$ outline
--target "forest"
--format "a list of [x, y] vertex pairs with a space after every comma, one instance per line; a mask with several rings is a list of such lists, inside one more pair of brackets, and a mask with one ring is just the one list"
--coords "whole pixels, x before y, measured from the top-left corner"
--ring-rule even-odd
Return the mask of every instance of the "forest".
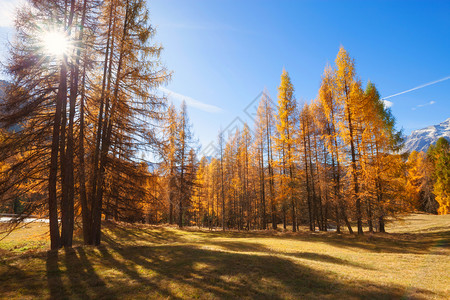
[[[0, 171], [0, 298], [11, 299], [450, 299], [450, 142], [450, 120], [419, 130], [414, 129], [448, 115], [444, 102], [447, 98], [441, 66], [445, 66], [445, 39], [441, 38], [442, 25], [449, 22], [444, 2], [415, 3], [356, 1], [294, 1], [26, 0], [0, 0], [0, 41], [10, 33], [3, 50], [0, 45]], [[240, 120], [237, 110], [242, 103], [254, 109], [250, 122]], [[5, 30], [3, 19], [12, 3], [17, 4], [13, 23]], [[431, 143], [410, 139], [414, 132], [433, 136]], [[268, 86], [249, 106], [245, 97], [262, 89], [266, 81]], [[442, 78], [411, 88], [419, 80], [426, 82], [428, 74]], [[213, 141], [206, 147], [204, 136]], [[426, 27], [419, 22], [428, 16]], [[227, 117], [242, 123], [228, 123]], [[420, 152], [405, 149], [427, 149]]]
[[[6, 71], [11, 80], [0, 108], [0, 212], [20, 214], [22, 219], [33, 214], [49, 220], [51, 248], [72, 247], [75, 228], [81, 225], [83, 244], [100, 245], [102, 238], [102, 221], [157, 224], [173, 224], [225, 230], [298, 230], [301, 225], [312, 231], [353, 232], [353, 223], [359, 236], [367, 232], [386, 232], [386, 219], [418, 211], [448, 215], [450, 208], [450, 144], [442, 138], [426, 152], [402, 153], [402, 132], [398, 130], [391, 110], [385, 105], [374, 83], [364, 84], [357, 74], [354, 60], [341, 45], [334, 64], [325, 67], [317, 97], [309, 101], [299, 101], [287, 70], [282, 71], [275, 102], [266, 91], [261, 96], [255, 123], [246, 125], [227, 138], [219, 131], [217, 139], [217, 152], [213, 157], [199, 156], [199, 150], [185, 104], [178, 108], [157, 92], [158, 87], [166, 85], [173, 74], [159, 61], [162, 47], [154, 42], [155, 29], [150, 22], [148, 8], [143, 0], [111, 1], [43, 1], [31, 0], [17, 12], [15, 23], [16, 38], [10, 43]], [[143, 159], [142, 153], [150, 153], [150, 159]]]

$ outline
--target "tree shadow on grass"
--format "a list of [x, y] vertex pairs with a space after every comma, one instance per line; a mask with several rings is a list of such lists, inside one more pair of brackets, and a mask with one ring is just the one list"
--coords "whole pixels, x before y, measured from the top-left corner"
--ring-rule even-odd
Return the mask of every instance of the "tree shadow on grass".
[[309, 260], [322, 262], [335, 264], [345, 266], [349, 266], [366, 270], [374, 270], [376, 269], [372, 267], [367, 265], [361, 264], [356, 263], [351, 261], [335, 257], [329, 255], [309, 252], [300, 252], [296, 253], [283, 253], [283, 255], [285, 255]]
[[321, 262], [337, 264], [346, 266], [350, 266], [367, 270], [374, 270], [374, 268], [369, 266], [360, 264], [347, 260], [324, 254], [315, 253], [309, 252], [296, 252], [292, 253], [275, 251], [269, 248], [262, 244], [256, 243], [245, 242], [223, 241], [209, 241], [207, 245], [212, 245], [217, 246], [225, 250], [237, 252], [254, 252], [271, 254], [275, 254], [294, 257], [304, 259]]
[[275, 233], [259, 234], [240, 233], [238, 232], [219, 234], [221, 233], [205, 233], [205, 238], [210, 244], [211, 238], [220, 237], [225, 238], [230, 237], [237, 238], [241, 237], [264, 238], [271, 238], [287, 240], [310, 242], [320, 242], [333, 246], [357, 251], [362, 250], [378, 253], [394, 253], [417, 254], [429, 254], [431, 249], [436, 246], [450, 248], [450, 229], [449, 231], [424, 233], [408, 233], [378, 234], [367, 233], [361, 236], [347, 234], [325, 233], [326, 232], [318, 233], [304, 232], [279, 234]]
[[[199, 232], [199, 240], [192, 244], [172, 244], [186, 241], [182, 234], [162, 228], [143, 229], [136, 233], [134, 229], [118, 228], [121, 236], [142, 239], [150, 245], [127, 244], [128, 239], [116, 239], [117, 235], [104, 235], [104, 247], [81, 247], [65, 251], [64, 256], [50, 251], [47, 255], [47, 277], [51, 298], [108, 298], [106, 299], [129, 297], [178, 299], [195, 298], [212, 299], [250, 298], [265, 299], [305, 298], [311, 299], [338, 298], [389, 299], [407, 297], [417, 299], [438, 296], [429, 290], [416, 290], [412, 297], [403, 286], [389, 285], [378, 285], [368, 281], [349, 280], [341, 279], [332, 273], [316, 270], [303, 261], [293, 259], [289, 257], [342, 265], [371, 270], [371, 266], [361, 265], [329, 255], [309, 252], [279, 253], [262, 244], [240, 240], [236, 241], [216, 240], [215, 237], [261, 237], [297, 240], [312, 242], [321, 242], [338, 247], [351, 249], [357, 251], [361, 249], [374, 252], [409, 253], [429, 253], [429, 248], [435, 246], [448, 247], [448, 232], [416, 234], [388, 234], [366, 235], [362, 237], [346, 235], [300, 233], [284, 235], [273, 234], [231, 233], [217, 233]], [[67, 271], [60, 270], [58, 264], [66, 267]], [[115, 270], [110, 276], [108, 270]], [[67, 279], [63, 282], [62, 275]]]
[[351, 249], [359, 249], [377, 253], [394, 253], [417, 254], [428, 254], [432, 251], [433, 247], [439, 247], [448, 248], [450, 245], [450, 231], [443, 232], [419, 233], [412, 234], [408, 233], [396, 234], [367, 234], [364, 236], [338, 236], [320, 237], [321, 242], [337, 247]]
[[34, 272], [27, 270], [21, 268], [14, 265], [14, 261], [8, 260], [10, 259], [3, 260], [4, 257], [0, 257], [0, 298], [4, 299], [13, 298], [17, 291], [20, 291], [21, 295], [27, 296], [27, 298], [39, 298], [39, 290], [42, 285], [34, 280]]
[[[85, 251], [81, 246], [76, 248], [70, 248], [62, 250], [58, 253], [58, 251], [48, 251], [46, 259], [46, 271], [47, 283], [51, 299], [97, 299], [101, 298], [116, 299], [115, 295], [108, 290], [105, 283], [94, 270], [91, 262], [87, 257]], [[64, 282], [63, 277], [69, 279]], [[61, 264], [64, 268], [60, 268]]]
[[[193, 237], [198, 238], [196, 242], [203, 241], [209, 243], [213, 242], [215, 238], [222, 239], [271, 238], [278, 239], [311, 242], [322, 242], [333, 246], [357, 251], [362, 250], [378, 253], [395, 253], [426, 254], [430, 253], [430, 249], [436, 246], [447, 248], [450, 246], [450, 230], [438, 232], [418, 233], [406, 233], [378, 234], [367, 233], [363, 236], [344, 234], [339, 235], [333, 232], [312, 232], [302, 231], [297, 233], [272, 231], [216, 231], [200, 230], [191, 228], [180, 230], [189, 234]], [[129, 236], [133, 237], [140, 243], [133, 243], [136, 245], [144, 243], [159, 244], [167, 244], [187, 241], [183, 234], [177, 232], [177, 230], [171, 230], [163, 227], [133, 226], [129, 227], [123, 226], [118, 226], [111, 229], [110, 234], [111, 238], [119, 241], [125, 238], [128, 241], [122, 245], [126, 246], [130, 244]], [[239, 243], [239, 248], [243, 245]], [[243, 251], [239, 249], [235, 251]]]
[[85, 251], [81, 246], [76, 248], [69, 248], [64, 250], [64, 260], [63, 262], [67, 270], [67, 276], [69, 280], [70, 287], [68, 290], [77, 298], [85, 299], [94, 298], [98, 298], [107, 296], [110, 300], [117, 298], [111, 293], [109, 293], [104, 281], [94, 270], [91, 263], [87, 258]]
[[[221, 239], [270, 238], [288, 240], [311, 242], [320, 242], [337, 247], [356, 251], [363, 250], [376, 253], [389, 253], [428, 254], [433, 247], [437, 246], [446, 248], [450, 247], [450, 230], [438, 232], [418, 233], [406, 233], [378, 234], [367, 233], [363, 236], [325, 232], [315, 233], [302, 231], [297, 233], [272, 231], [213, 231], [201, 230], [189, 228], [181, 231], [190, 233], [192, 237], [196, 238], [196, 242], [201, 242], [212, 243], [216, 238]], [[162, 227], [135, 226], [131, 227], [118, 226], [111, 229], [110, 235], [112, 239], [117, 240], [120, 244], [122, 239], [126, 239], [124, 246], [130, 245], [130, 242], [136, 245], [144, 243], [157, 244], [167, 244], [187, 241], [182, 233]], [[140, 243], [134, 243], [129, 238], [130, 236]], [[243, 251], [238, 249], [235, 251]]]
[[184, 240], [183, 236], [175, 231], [159, 226], [154, 226], [150, 227], [146, 226], [129, 225], [127, 226], [120, 226], [110, 227], [110, 233], [103, 236], [108, 236], [111, 238], [117, 237], [119, 240], [124, 238], [127, 239], [128, 246], [130, 241], [133, 242], [133, 239], [130, 240], [130, 237], [135, 238], [136, 241], [142, 241], [150, 243], [163, 244], [179, 242], [183, 242]]
[[[193, 229], [184, 229], [184, 231], [198, 234], [199, 239], [203, 239], [209, 243], [212, 239], [217, 238], [223, 239], [224, 238], [240, 239], [251, 238], [272, 238], [288, 240], [311, 242], [321, 242], [333, 246], [357, 251], [362, 250], [378, 253], [391, 253], [428, 254], [433, 247], [437, 246], [446, 248], [450, 248], [450, 230], [436, 232], [404, 233], [392, 233], [384, 234], [367, 232], [362, 236], [347, 234], [337, 234], [334, 232], [317, 232], [301, 231], [296, 233], [290, 232], [282, 232], [269, 230], [267, 231], [238, 231], [234, 230], [226, 231], [213, 231]], [[436, 230], [450, 229], [450, 227], [432, 228]]]
[[[22, 287], [21, 295], [29, 295], [36, 298], [42, 298], [47, 296], [41, 286], [47, 283], [51, 299], [65, 299], [69, 298], [82, 299], [147, 298], [182, 299], [194, 298], [209, 299], [233, 299], [237, 298], [274, 299], [316, 299], [327, 298], [386, 299], [410, 297], [403, 286], [379, 285], [366, 281], [353, 280], [349, 281], [339, 278], [335, 274], [314, 269], [305, 262], [289, 259], [289, 255], [312, 260], [343, 264], [348, 263], [325, 255], [310, 253], [287, 253], [278, 256], [265, 252], [264, 246], [256, 244], [244, 245], [244, 253], [230, 252], [222, 250], [201, 248], [209, 245], [164, 245], [124, 246], [106, 238], [105, 246], [98, 247], [78, 247], [71, 250], [50, 251], [38, 258], [46, 261], [44, 269], [31, 273], [27, 269], [8, 272], [9, 278], [4, 281], [6, 287]], [[427, 290], [414, 291], [416, 298], [431, 298], [436, 295]], [[238, 244], [222, 243], [223, 248], [237, 249]], [[33, 282], [34, 288], [27, 287], [24, 280]]]
[[[361, 281], [350, 284], [341, 282], [330, 273], [320, 272], [300, 263], [294, 263], [290, 260], [278, 256], [234, 253], [201, 249], [194, 246], [171, 245], [173, 246], [144, 246], [113, 249], [121, 256], [120, 262], [116, 258], [114, 265], [118, 266], [126, 274], [130, 275], [143, 285], [147, 285], [149, 281], [155, 284], [150, 286], [150, 290], [156, 288], [160, 289], [169, 284], [187, 293], [177, 297], [184, 298], [198, 297], [203, 298], [238, 298], [274, 299], [295, 298], [322, 298], [326, 297], [341, 298], [387, 299], [401, 298], [405, 292], [403, 287], [390, 287], [374, 285], [373, 283]], [[132, 269], [137, 266], [144, 270], [152, 270], [156, 275], [150, 279], [146, 279], [133, 273]], [[418, 292], [430, 296], [434, 293], [424, 290]], [[178, 289], [165, 291], [173, 296]], [[104, 253], [105, 260], [111, 260], [110, 254]]]
[[46, 268], [47, 282], [50, 294], [50, 298], [55, 299], [61, 299], [66, 293], [65, 287], [62, 281], [62, 272], [59, 267], [59, 262], [58, 251], [51, 250], [47, 252], [46, 263]]
[[[116, 258], [113, 254], [108, 248], [104, 246], [98, 247], [102, 257], [102, 263], [107, 267], [116, 269], [126, 277], [129, 279], [122, 280], [117, 284], [113, 284], [122, 291], [121, 293], [128, 290], [131, 294], [136, 287], [142, 288], [149, 289], [154, 292], [156, 291], [159, 296], [166, 298], [170, 297], [173, 299], [179, 299], [174, 295], [172, 295], [164, 286], [159, 286], [154, 282], [145, 276], [141, 275], [137, 269], [143, 267], [135, 263], [130, 264]], [[150, 268], [146, 271], [152, 271]]]

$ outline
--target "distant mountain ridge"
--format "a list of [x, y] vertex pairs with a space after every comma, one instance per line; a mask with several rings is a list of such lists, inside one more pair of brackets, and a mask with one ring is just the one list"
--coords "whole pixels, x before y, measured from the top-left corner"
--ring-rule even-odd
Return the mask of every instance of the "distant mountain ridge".
[[412, 131], [412, 132], [407, 138], [404, 145], [402, 152], [422, 151], [426, 152], [430, 145], [435, 143], [441, 137], [445, 137], [450, 143], [450, 118], [441, 123], [437, 125], [432, 125], [422, 129]]

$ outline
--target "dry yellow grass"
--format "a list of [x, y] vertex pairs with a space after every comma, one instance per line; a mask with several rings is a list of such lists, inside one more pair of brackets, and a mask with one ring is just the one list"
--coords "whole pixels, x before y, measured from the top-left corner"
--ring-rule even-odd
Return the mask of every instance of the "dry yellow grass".
[[173, 227], [117, 224], [105, 225], [104, 245], [98, 248], [77, 246], [73, 249], [47, 253], [48, 243], [45, 239], [47, 224], [33, 224], [14, 232], [0, 242], [0, 297], [17, 299], [38, 298], [75, 298], [134, 299], [138, 298], [199, 299], [223, 298], [318, 299], [394, 299], [399, 298], [422, 299], [450, 299], [450, 216], [438, 216], [415, 214], [388, 225], [389, 234], [367, 234], [361, 237], [331, 233], [310, 233], [304, 230], [298, 233], [262, 232], [229, 232], [198, 230], [179, 230]]

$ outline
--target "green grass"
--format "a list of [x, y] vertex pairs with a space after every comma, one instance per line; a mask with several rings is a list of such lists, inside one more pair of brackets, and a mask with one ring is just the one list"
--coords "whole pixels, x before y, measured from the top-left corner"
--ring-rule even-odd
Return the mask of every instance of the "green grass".
[[450, 216], [436, 216], [417, 214], [387, 225], [389, 234], [366, 234], [361, 237], [331, 233], [310, 233], [304, 230], [298, 233], [264, 232], [229, 232], [198, 230], [179, 230], [173, 227], [115, 224], [105, 224], [103, 245], [97, 248], [77, 245], [73, 250], [47, 251], [49, 243], [46, 239], [47, 225], [43, 224], [30, 225], [14, 232], [0, 242], [0, 298], [25, 299], [29, 298], [122, 299], [143, 299], [152, 298], [175, 299], [249, 298], [268, 299], [450, 299]]

